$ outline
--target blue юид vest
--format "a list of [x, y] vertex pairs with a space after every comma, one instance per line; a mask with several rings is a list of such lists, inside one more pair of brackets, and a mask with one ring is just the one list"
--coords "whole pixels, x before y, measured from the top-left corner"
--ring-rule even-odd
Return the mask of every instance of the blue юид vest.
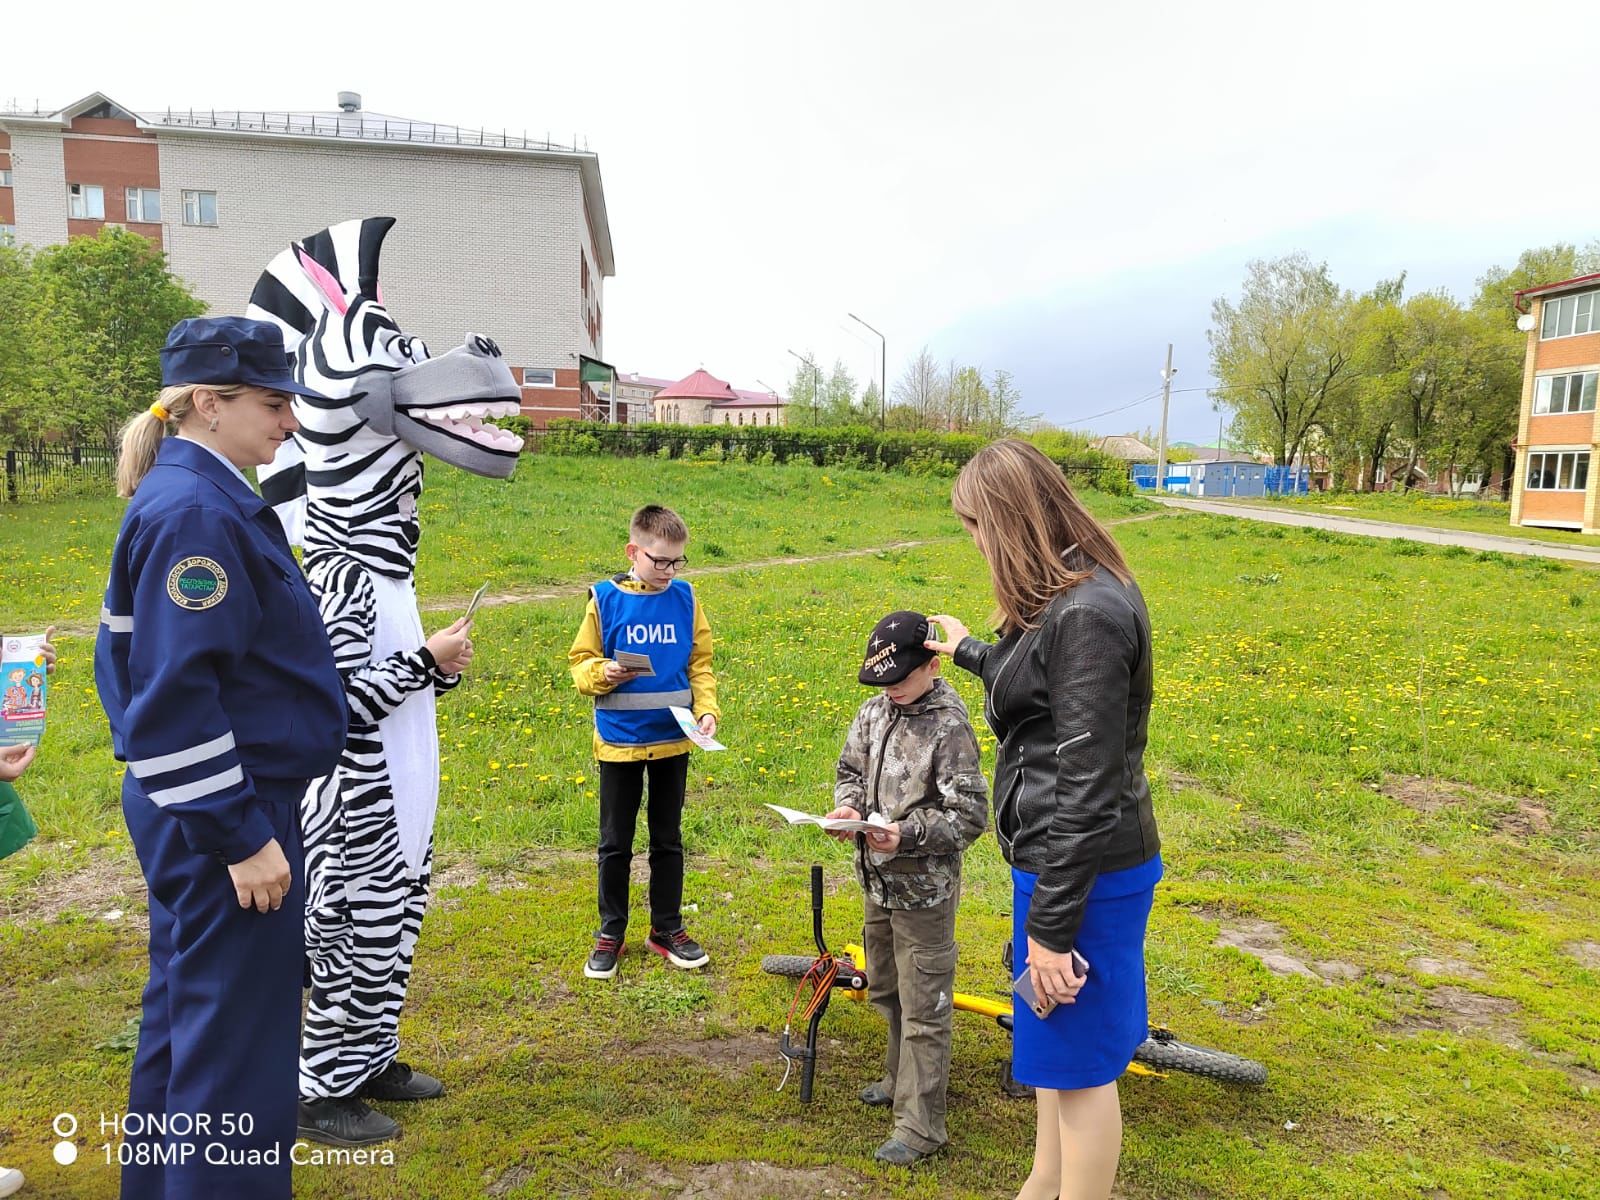
[[695, 600], [689, 583], [674, 579], [663, 592], [631, 592], [608, 579], [591, 587], [599, 618], [603, 656], [613, 658], [618, 650], [648, 655], [655, 674], [622, 684], [608, 694], [596, 697], [596, 728], [603, 741], [615, 745], [649, 745], [680, 740], [685, 736], [668, 710], [669, 706], [691, 707], [692, 699], [687, 672], [693, 641]]

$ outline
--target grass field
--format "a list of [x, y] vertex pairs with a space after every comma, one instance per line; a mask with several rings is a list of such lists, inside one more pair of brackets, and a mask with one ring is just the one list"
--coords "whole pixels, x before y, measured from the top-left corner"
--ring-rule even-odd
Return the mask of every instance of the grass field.
[[1376, 493], [1313, 493], [1297, 496], [1269, 497], [1229, 501], [1243, 504], [1304, 510], [1332, 515], [1491, 534], [1537, 541], [1595, 546], [1600, 542], [1593, 534], [1584, 535], [1578, 531], [1513, 525], [1510, 521], [1510, 504], [1496, 499], [1452, 498], [1445, 496], [1391, 491]]
[[[1127, 1132], [1119, 1195], [1132, 1198], [1574, 1197], [1600, 1194], [1600, 776], [1600, 594], [1594, 573], [1549, 562], [1172, 513], [1117, 526], [1151, 607], [1159, 662], [1150, 762], [1167, 864], [1148, 943], [1152, 1013], [1188, 1038], [1265, 1061], [1273, 1079], [1250, 1093], [1184, 1077], [1124, 1081]], [[819, 810], [828, 803], [833, 756], [862, 693], [851, 665], [873, 620], [892, 606], [952, 611], [979, 627], [990, 606], [981, 559], [951, 525], [944, 484], [885, 476], [642, 461], [546, 460], [505, 489], [437, 476], [425, 501], [424, 597], [460, 596], [488, 574], [509, 592], [582, 581], [615, 562], [616, 524], [638, 499], [659, 497], [687, 511], [697, 566], [714, 539], [731, 567], [697, 581], [716, 631], [728, 754], [696, 756], [686, 819], [692, 928], [713, 956], [706, 973], [680, 974], [630, 948], [614, 986], [585, 982], [579, 970], [593, 926], [594, 775], [586, 709], [569, 685], [563, 658], [582, 603], [571, 595], [486, 609], [476, 631], [481, 670], [440, 708], [445, 761], [436, 886], [404, 1028], [407, 1059], [446, 1076], [449, 1096], [407, 1113], [394, 1167], [304, 1167], [296, 1191], [306, 1197], [787, 1196], [1008, 1197], [1027, 1170], [1032, 1106], [999, 1095], [1004, 1034], [976, 1016], [957, 1018], [949, 1151], [909, 1173], [869, 1162], [889, 1123], [853, 1099], [878, 1066], [883, 1029], [871, 1010], [838, 1002], [828, 1015], [817, 1102], [802, 1113], [774, 1052], [791, 989], [758, 973], [760, 954], [808, 949], [805, 873], [813, 860], [826, 865], [832, 939], [853, 939], [862, 913], [843, 848], [810, 831], [781, 828], [762, 802]], [[91, 684], [88, 638], [65, 638], [49, 740], [23, 790], [46, 836], [0, 868], [0, 1161], [22, 1166], [40, 1196], [114, 1196], [114, 1177], [91, 1136], [72, 1168], [50, 1162], [50, 1117], [119, 1107], [143, 962], [143, 898], [115, 800], [118, 779]], [[1001, 995], [1010, 880], [990, 836], [969, 853], [960, 927], [962, 990]], [[0, 594], [0, 627], [43, 621], [42, 596], [94, 613], [103, 559], [58, 555], [33, 578], [34, 595]], [[83, 503], [32, 512], [100, 553], [113, 507]], [[926, 538], [927, 546], [743, 570], [786, 547], [803, 556]], [[1094, 500], [1110, 520], [1147, 515], [1141, 502]], [[976, 713], [975, 680], [952, 676]]]

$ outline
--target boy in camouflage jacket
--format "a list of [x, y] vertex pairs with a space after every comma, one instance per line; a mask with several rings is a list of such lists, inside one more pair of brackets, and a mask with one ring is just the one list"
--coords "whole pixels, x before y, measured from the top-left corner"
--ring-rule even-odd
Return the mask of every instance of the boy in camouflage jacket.
[[905, 1165], [934, 1153], [947, 1141], [945, 1117], [951, 1042], [952, 993], [957, 955], [954, 933], [963, 852], [986, 828], [988, 797], [975, 734], [965, 706], [953, 688], [940, 677], [940, 659], [922, 645], [929, 635], [927, 617], [904, 611], [888, 614], [873, 630], [858, 679], [883, 691], [864, 702], [854, 719], [837, 766], [834, 818], [884, 820], [881, 831], [834, 834], [856, 843], [855, 872], [864, 890], [866, 965], [873, 1003], [887, 1019], [889, 1036], [884, 1078], [860, 1092], [863, 1103], [894, 1108], [895, 1131], [874, 1154], [879, 1161]]

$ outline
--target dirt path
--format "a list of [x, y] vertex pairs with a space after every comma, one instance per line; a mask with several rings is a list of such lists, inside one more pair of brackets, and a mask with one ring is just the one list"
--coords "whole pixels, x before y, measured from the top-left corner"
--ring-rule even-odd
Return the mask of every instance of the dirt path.
[[[694, 568], [694, 578], [751, 570], [762, 570], [868, 556], [898, 550], [963, 541], [967, 535], [953, 535], [939, 538], [900, 541], [883, 545], [850, 549], [812, 555], [783, 557]], [[481, 606], [493, 606], [536, 602], [580, 596], [587, 592], [589, 583], [557, 585], [543, 591], [510, 591], [496, 595], [486, 595]], [[459, 611], [469, 602], [470, 596], [429, 600], [419, 606], [422, 612]], [[1107, 520], [1103, 524], [1112, 526], [1162, 517], [1165, 513], [1157, 512]]]
[[[812, 555], [789, 556], [695, 568], [694, 578], [744, 571], [808, 565], [822, 562], [862, 557], [923, 546], [947, 544], [964, 540], [965, 535], [953, 535], [939, 538], [908, 540]], [[567, 599], [584, 595], [590, 585], [586, 583], [552, 585], [542, 590], [513, 590], [484, 596], [481, 607], [489, 607]], [[449, 612], [463, 610], [471, 598], [467, 595], [429, 599], [418, 607], [424, 612]], [[57, 631], [64, 636], [89, 637], [95, 634], [97, 627], [64, 623], [56, 625]], [[1112, 526], [1158, 518], [1168, 514], [1157, 512], [1107, 520], [1104, 524]]]
[[1600, 567], [1600, 545], [1593, 547], [1533, 541], [1517, 537], [1405, 524], [1355, 517], [1336, 516], [1294, 511], [1276, 511], [1222, 501], [1161, 497], [1156, 502], [1171, 508], [1293, 526], [1321, 528], [1360, 536], [1410, 540], [1438, 545], [1453, 545], [1471, 549], [1558, 559]]

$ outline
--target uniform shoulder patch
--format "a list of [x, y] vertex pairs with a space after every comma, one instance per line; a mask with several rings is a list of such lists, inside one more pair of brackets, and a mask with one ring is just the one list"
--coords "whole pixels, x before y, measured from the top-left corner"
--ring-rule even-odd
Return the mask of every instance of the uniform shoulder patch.
[[228, 581], [226, 573], [220, 564], [208, 557], [196, 556], [183, 559], [174, 566], [167, 577], [167, 591], [170, 599], [182, 609], [199, 611], [211, 608], [222, 602], [228, 590]]

